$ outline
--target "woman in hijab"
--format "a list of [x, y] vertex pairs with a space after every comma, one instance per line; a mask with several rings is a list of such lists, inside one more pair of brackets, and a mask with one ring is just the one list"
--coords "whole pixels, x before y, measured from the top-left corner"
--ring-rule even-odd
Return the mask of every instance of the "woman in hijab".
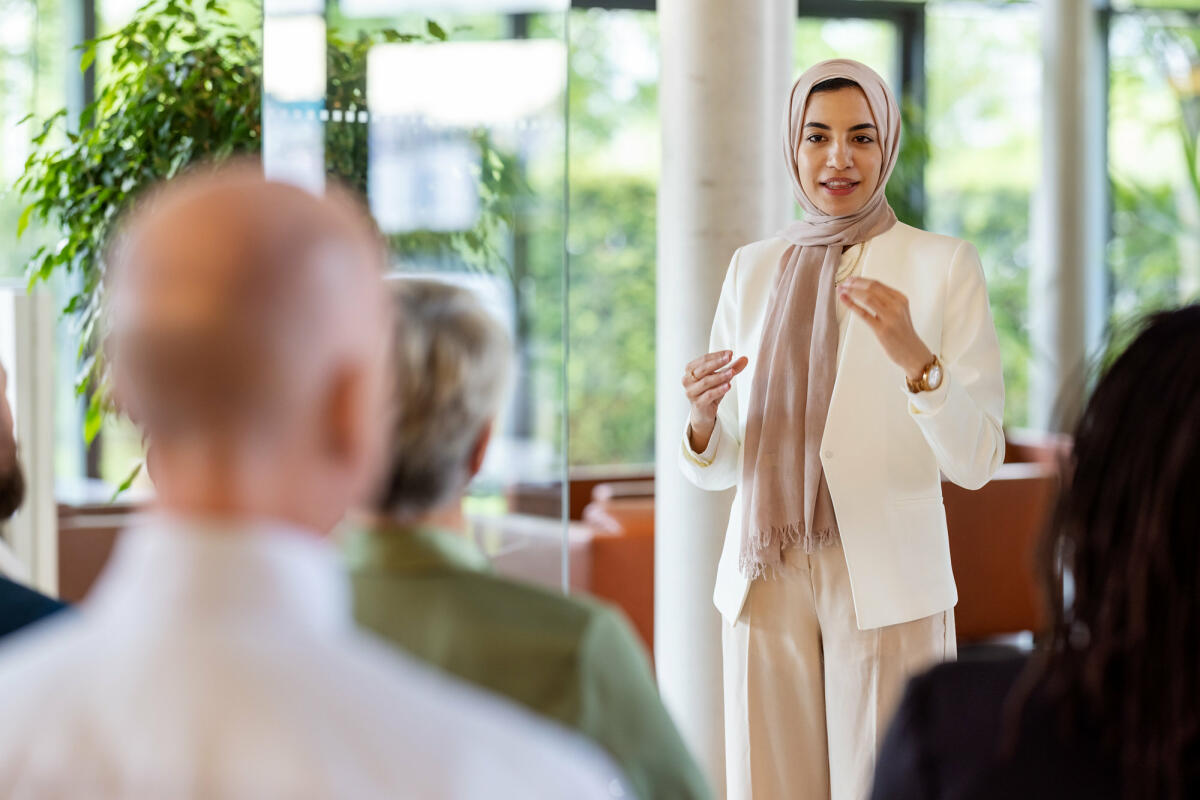
[[718, 567], [714, 601], [722, 613], [728, 798], [860, 800], [868, 795], [877, 749], [908, 676], [956, 654], [953, 611], [956, 599], [939, 474], [972, 490], [987, 482], [1003, 459], [1003, 387], [1000, 355], [978, 254], [969, 243], [899, 224], [883, 193], [899, 152], [900, 119], [897, 103], [881, 77], [860, 62], [832, 59], [808, 69], [792, 88], [784, 122], [784, 162], [805, 217], [769, 239], [746, 245], [734, 253], [716, 312], [708, 354], [688, 363], [682, 383], [692, 408], [679, 459], [686, 476], [704, 490], [738, 489]]

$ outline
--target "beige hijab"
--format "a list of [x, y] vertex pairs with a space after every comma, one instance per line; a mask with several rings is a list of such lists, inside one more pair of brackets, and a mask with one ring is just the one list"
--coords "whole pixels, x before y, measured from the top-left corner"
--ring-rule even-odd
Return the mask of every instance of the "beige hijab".
[[[835, 378], [838, 329], [835, 314], [835, 274], [844, 249], [886, 232], [897, 220], [883, 192], [897, 160], [901, 117], [894, 96], [878, 74], [859, 62], [839, 59], [820, 62], [801, 75], [792, 89], [784, 121], [784, 154], [795, 197], [806, 215], [778, 234], [791, 243], [781, 257], [778, 278], [764, 327], [747, 415], [742, 479], [743, 531], [739, 563], [741, 572], [751, 579], [772, 574], [781, 565], [783, 550], [799, 543], [808, 553], [837, 537], [837, 521], [818, 455]], [[807, 102], [813, 86], [836, 77], [856, 82], [866, 95], [883, 153], [880, 179], [872, 196], [860, 210], [848, 216], [825, 215], [802, 189], [796, 158]]]

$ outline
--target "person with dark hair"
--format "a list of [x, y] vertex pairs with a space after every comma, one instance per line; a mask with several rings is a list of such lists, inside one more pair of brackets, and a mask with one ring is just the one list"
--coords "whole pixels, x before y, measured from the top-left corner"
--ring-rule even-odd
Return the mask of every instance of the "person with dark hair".
[[1000, 353], [979, 256], [969, 243], [900, 224], [884, 193], [899, 153], [900, 113], [894, 95], [878, 73], [853, 60], [818, 63], [799, 77], [788, 98], [783, 127], [784, 164], [805, 218], [735, 252], [718, 302], [708, 353], [687, 364], [682, 382], [691, 410], [679, 453], [680, 469], [701, 489], [738, 488], [717, 569], [714, 601], [722, 616], [728, 798], [862, 799], [867, 795], [882, 734], [910, 675], [956, 655], [953, 609], [957, 599], [939, 475], [970, 489], [984, 485], [1003, 460], [1003, 382]]
[[660, 698], [646, 654], [627, 620], [618, 610], [593, 599], [568, 596], [497, 575], [469, 535], [462, 511], [463, 495], [482, 463], [505, 391], [512, 358], [510, 336], [469, 289], [438, 281], [407, 278], [395, 282], [394, 402], [397, 412], [389, 437], [389, 469], [371, 513], [372, 524], [352, 532], [347, 541], [356, 619], [366, 628], [449, 673], [517, 701], [533, 711], [583, 734], [610, 754], [637, 797], [703, 800], [712, 795]]
[[1093, 800], [1151, 798], [1170, 800], [1200, 795], [1200, 390], [1200, 304], [1151, 316], [1140, 334], [1101, 378], [1078, 424], [1064, 487], [1038, 555], [1052, 623], [1032, 657], [939, 666], [911, 683], [881, 753], [874, 792], [874, 800], [957, 800], [1089, 798]]
[[[18, 455], [13, 414], [7, 398], [7, 371], [0, 364], [0, 520], [7, 520], [13, 516], [23, 503], [25, 494], [25, 479]], [[0, 637], [17, 631], [54, 614], [67, 607], [64, 603], [40, 593], [4, 576], [0, 576]]]
[[18, 448], [15, 436], [15, 423], [7, 397], [7, 371], [0, 364], [0, 519], [6, 520], [12, 517], [23, 503], [25, 494], [25, 484], [24, 475], [18, 457]]

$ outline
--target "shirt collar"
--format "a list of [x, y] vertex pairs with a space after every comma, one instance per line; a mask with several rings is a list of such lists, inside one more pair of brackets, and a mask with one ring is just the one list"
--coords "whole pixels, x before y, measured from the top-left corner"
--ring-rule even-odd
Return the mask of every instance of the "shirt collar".
[[207, 519], [156, 513], [143, 515], [120, 537], [108, 566], [85, 604], [84, 612], [130, 623], [133, 628], [152, 627], [156, 624], [200, 626], [211, 623], [221, 628], [261, 629], [273, 635], [291, 630], [325, 634], [351, 627], [350, 589], [331, 543], [318, 533], [277, 521], [242, 519]]
[[345, 551], [351, 569], [382, 569], [394, 572], [425, 572], [448, 571], [482, 572], [490, 570], [489, 561], [482, 551], [462, 535], [426, 526], [406, 526], [395, 524], [386, 524], [373, 528], [360, 528], [350, 532], [345, 541]]

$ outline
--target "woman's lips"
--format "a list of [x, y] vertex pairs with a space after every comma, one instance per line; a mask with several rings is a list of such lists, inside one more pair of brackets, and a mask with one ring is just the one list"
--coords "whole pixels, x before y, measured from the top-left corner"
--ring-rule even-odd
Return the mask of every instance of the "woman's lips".
[[854, 181], [834, 180], [821, 183], [822, 188], [828, 193], [835, 196], [843, 196], [851, 194], [858, 187], [859, 182]]

